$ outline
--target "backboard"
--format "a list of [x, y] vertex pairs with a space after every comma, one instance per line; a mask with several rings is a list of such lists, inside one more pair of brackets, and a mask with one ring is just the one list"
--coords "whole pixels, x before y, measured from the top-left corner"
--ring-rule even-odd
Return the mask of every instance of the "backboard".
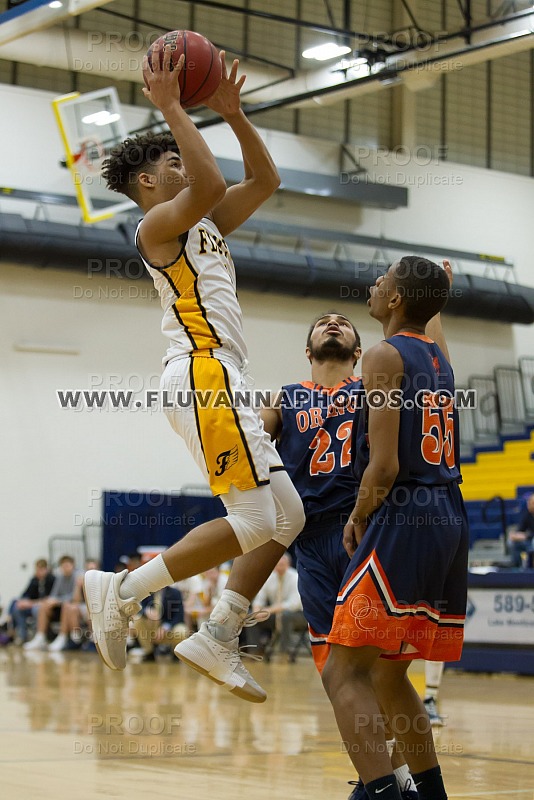
[[101, 174], [102, 163], [112, 147], [126, 138], [127, 132], [117, 93], [113, 86], [104, 89], [82, 94], [73, 93], [55, 98], [52, 102], [53, 109], [65, 152], [65, 162], [71, 174], [84, 221], [90, 223], [98, 222], [112, 217], [119, 212], [135, 208], [133, 201], [107, 189]]

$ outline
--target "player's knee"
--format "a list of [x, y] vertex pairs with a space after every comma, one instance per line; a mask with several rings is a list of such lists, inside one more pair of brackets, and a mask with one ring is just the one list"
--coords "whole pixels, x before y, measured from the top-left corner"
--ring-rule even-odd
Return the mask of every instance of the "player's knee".
[[294, 487], [291, 487], [292, 491], [284, 493], [283, 499], [277, 496], [279, 507], [277, 515], [276, 531], [273, 537], [276, 541], [288, 548], [293, 542], [302, 530], [305, 524], [305, 514], [302, 502]]
[[378, 659], [371, 671], [371, 679], [374, 690], [378, 697], [382, 698], [386, 701], [392, 697], [396, 697], [402, 689], [404, 680], [408, 680], [405, 673], [396, 669], [396, 665], [390, 661], [382, 659]]
[[371, 679], [373, 688], [377, 696], [384, 699], [388, 698], [391, 689], [391, 685], [388, 681], [387, 676], [383, 674], [380, 670], [371, 670]]
[[303, 529], [306, 521], [304, 509], [302, 501], [296, 490], [285, 510], [290, 532], [293, 541]]
[[330, 699], [333, 695], [335, 690], [336, 678], [337, 673], [331, 657], [329, 655], [321, 671], [321, 679], [325, 690]]
[[256, 524], [256, 535], [261, 539], [260, 544], [264, 544], [272, 539], [275, 535], [277, 528], [277, 517], [274, 502], [261, 508]]
[[269, 492], [261, 492], [261, 490], [251, 490], [249, 497], [240, 496], [237, 502], [229, 500], [225, 503], [228, 511], [227, 520], [232, 527], [243, 553], [253, 550], [269, 541], [274, 537], [276, 530], [276, 508], [272, 497]]

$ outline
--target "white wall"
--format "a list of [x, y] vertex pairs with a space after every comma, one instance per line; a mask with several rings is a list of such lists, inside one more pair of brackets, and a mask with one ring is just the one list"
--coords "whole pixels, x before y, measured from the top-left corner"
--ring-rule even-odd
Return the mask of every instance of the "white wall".
[[[170, 490], [201, 481], [199, 471], [161, 414], [122, 412], [77, 412], [60, 410], [55, 393], [58, 388], [87, 388], [100, 377], [106, 386], [112, 375], [156, 381], [165, 344], [160, 332], [160, 308], [157, 299], [131, 296], [149, 290], [150, 282], [109, 279], [50, 269], [45, 270], [0, 263], [0, 419], [1, 429], [0, 484], [2, 488], [0, 523], [5, 554], [0, 566], [0, 596], [3, 603], [21, 590], [35, 557], [46, 554], [50, 535], [79, 533], [81, 516], [99, 520], [98, 494], [103, 489]], [[450, 164], [417, 165], [414, 159], [403, 168], [368, 155], [370, 174], [379, 180], [409, 181], [410, 208], [396, 211], [365, 209], [323, 199], [280, 194], [261, 211], [266, 218], [298, 221], [314, 227], [328, 227], [434, 245], [504, 255], [516, 264], [517, 282], [532, 286], [534, 180]], [[367, 316], [364, 305], [240, 291], [251, 364], [259, 388], [277, 388], [281, 383], [309, 377], [303, 350], [310, 319], [334, 306], [350, 316], [361, 331], [364, 349], [379, 338], [380, 331]], [[0, 100], [13, 124], [0, 127], [0, 186], [70, 192], [67, 173], [58, 167], [61, 147], [48, 106], [52, 94], [0, 86]], [[499, 363], [510, 363], [520, 354], [534, 354], [533, 328], [448, 317], [445, 325], [459, 384], [473, 372], [484, 373]], [[336, 173], [338, 152], [335, 145], [273, 132], [265, 133], [278, 165]], [[72, 345], [80, 351], [78, 356], [20, 353], [13, 345], [26, 342]], [[208, 129], [206, 136], [218, 156], [238, 156], [237, 148], [224, 128]], [[20, 204], [0, 198], [0, 210], [28, 213]], [[419, 179], [423, 186], [410, 188]]]

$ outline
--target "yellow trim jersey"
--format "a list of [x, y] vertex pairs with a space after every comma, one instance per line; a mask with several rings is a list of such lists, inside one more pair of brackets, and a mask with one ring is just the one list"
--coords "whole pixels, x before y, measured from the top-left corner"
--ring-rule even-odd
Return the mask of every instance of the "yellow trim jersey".
[[165, 266], [156, 266], [147, 261], [139, 249], [138, 240], [141, 221], [136, 229], [135, 244], [159, 294], [163, 311], [162, 332], [170, 341], [163, 363], [166, 364], [173, 359], [198, 354], [224, 359], [225, 353], [240, 365], [247, 359], [247, 351], [243, 335], [242, 314], [237, 298], [235, 268], [228, 246], [214, 222], [208, 218], [204, 218], [177, 240], [177, 258]]

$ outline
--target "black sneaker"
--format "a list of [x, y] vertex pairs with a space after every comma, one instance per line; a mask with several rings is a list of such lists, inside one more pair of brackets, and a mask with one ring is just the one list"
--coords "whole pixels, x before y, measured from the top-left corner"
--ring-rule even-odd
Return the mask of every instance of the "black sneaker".
[[367, 795], [363, 781], [359, 780], [357, 781], [348, 781], [349, 785], [353, 785], [354, 788], [349, 797], [348, 800], [368, 800], [368, 795]]
[[[401, 794], [402, 800], [418, 800], [419, 796], [416, 790], [414, 791], [406, 789], [401, 790]], [[405, 785], [405, 787], [409, 786], [412, 781], [408, 780]]]
[[436, 726], [444, 726], [444, 718], [439, 715], [435, 699], [431, 697], [429, 697], [424, 700], [424, 705], [426, 710], [428, 714], [431, 725]]

